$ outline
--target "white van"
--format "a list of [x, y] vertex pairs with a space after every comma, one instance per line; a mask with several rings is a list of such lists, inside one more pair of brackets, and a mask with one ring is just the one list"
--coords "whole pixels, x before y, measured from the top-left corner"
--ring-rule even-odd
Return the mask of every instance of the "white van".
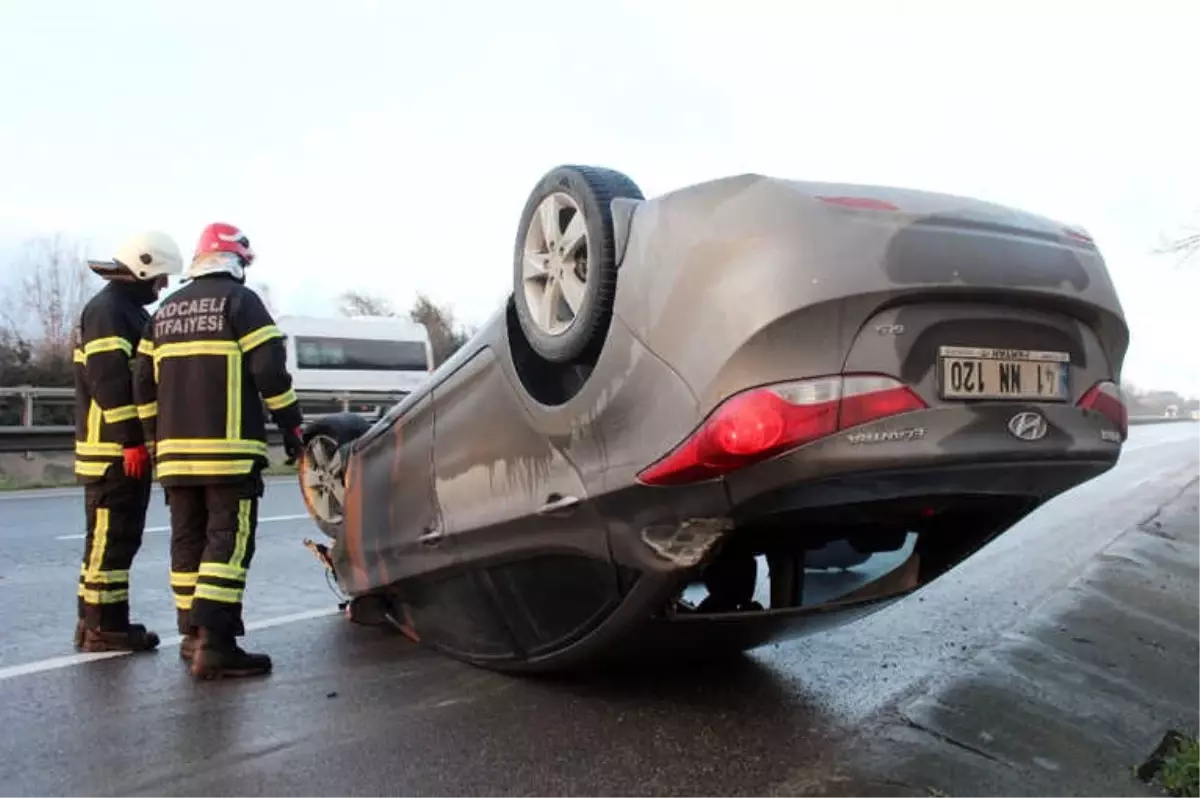
[[275, 321], [286, 337], [287, 363], [297, 393], [313, 392], [369, 396], [377, 394], [395, 396], [410, 393], [425, 380], [433, 369], [433, 354], [426, 327], [405, 319], [390, 317], [325, 318], [294, 316], [281, 316]]

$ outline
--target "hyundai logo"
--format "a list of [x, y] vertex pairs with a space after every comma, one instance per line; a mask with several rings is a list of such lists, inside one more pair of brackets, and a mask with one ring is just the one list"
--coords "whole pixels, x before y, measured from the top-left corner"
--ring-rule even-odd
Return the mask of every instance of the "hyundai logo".
[[1035, 441], [1044, 438], [1048, 432], [1048, 424], [1046, 420], [1041, 414], [1034, 412], [1022, 412], [1012, 417], [1007, 424], [1009, 432], [1018, 439], [1026, 441]]

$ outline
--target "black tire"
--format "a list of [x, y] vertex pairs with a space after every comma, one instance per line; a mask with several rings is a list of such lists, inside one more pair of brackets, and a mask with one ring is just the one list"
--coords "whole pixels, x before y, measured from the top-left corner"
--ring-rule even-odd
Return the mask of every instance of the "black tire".
[[[515, 247], [513, 281], [516, 313], [521, 329], [534, 352], [547, 361], [560, 364], [587, 362], [597, 355], [607, 335], [616, 291], [616, 249], [611, 203], [615, 198], [644, 199], [642, 192], [632, 179], [617, 171], [603, 168], [575, 165], [562, 165], [548, 172], [532, 190], [522, 213]], [[587, 236], [585, 289], [580, 307], [569, 327], [561, 333], [553, 334], [544, 330], [535, 322], [525, 290], [524, 271], [525, 246], [536, 212], [544, 199], [556, 193], [566, 194], [583, 213]], [[570, 221], [560, 221], [560, 231]]]
[[[357, 414], [349, 413], [340, 413], [322, 419], [308, 426], [302, 437], [305, 447], [298, 463], [298, 478], [300, 490], [307, 511], [314, 522], [323, 533], [335, 540], [340, 539], [343, 527], [340, 517], [343, 511], [339, 506], [336, 516], [331, 519], [324, 516], [316, 504], [316, 494], [312, 483], [314, 472], [318, 470], [314, 460], [315, 448], [320, 447], [325, 451], [344, 451], [346, 446], [363, 435], [370, 427], [369, 422]], [[326, 475], [322, 472], [322, 483]]]

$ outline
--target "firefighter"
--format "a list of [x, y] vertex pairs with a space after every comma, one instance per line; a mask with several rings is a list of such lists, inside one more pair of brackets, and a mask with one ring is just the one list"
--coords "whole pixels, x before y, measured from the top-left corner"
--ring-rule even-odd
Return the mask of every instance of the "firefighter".
[[145, 306], [157, 300], [170, 275], [182, 273], [183, 257], [172, 237], [154, 230], [129, 237], [119, 248], [112, 263], [89, 262], [89, 267], [108, 282], [84, 307], [74, 333], [75, 431], [75, 473], [84, 486], [87, 531], [78, 590], [78, 617], [75, 634], [75, 648], [91, 652], [117, 650], [142, 651], [157, 648], [159, 635], [130, 621], [129, 578], [131, 565], [141, 546], [151, 486], [150, 457], [135, 408], [131, 368], [148, 315]]
[[190, 674], [199, 679], [265, 674], [272, 669], [270, 656], [241, 649], [236, 639], [244, 635], [242, 607], [248, 569], [254, 554], [258, 507], [264, 488], [261, 471], [267, 465], [266, 410], [282, 431], [289, 464], [300, 454], [302, 416], [287, 366], [283, 336], [260, 297], [244, 285], [245, 271], [255, 258], [247, 237], [233, 225], [216, 223], [204, 228], [182, 287], [163, 302], [151, 318], [139, 347], [135, 370], [135, 393], [148, 440], [154, 440], [157, 475], [165, 491], [171, 519], [170, 581], [175, 600], [182, 658], [190, 661]]

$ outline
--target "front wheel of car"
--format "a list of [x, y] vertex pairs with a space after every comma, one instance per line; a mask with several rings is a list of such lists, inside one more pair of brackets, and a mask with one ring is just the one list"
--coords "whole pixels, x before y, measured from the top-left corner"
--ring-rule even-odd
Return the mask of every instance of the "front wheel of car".
[[304, 435], [304, 446], [298, 469], [300, 488], [307, 512], [324, 534], [336, 540], [340, 538], [344, 523], [345, 475], [345, 456], [347, 446], [367, 431], [370, 425], [364, 418], [352, 413], [340, 413], [315, 422], [307, 428]]
[[534, 352], [547, 361], [562, 364], [583, 362], [597, 355], [607, 335], [616, 289], [618, 252], [610, 203], [619, 198], [643, 200], [643, 193], [631, 179], [618, 171], [595, 167], [570, 165], [557, 167], [545, 175], [530, 194], [522, 214], [514, 255], [514, 294], [516, 314], [523, 333]]

